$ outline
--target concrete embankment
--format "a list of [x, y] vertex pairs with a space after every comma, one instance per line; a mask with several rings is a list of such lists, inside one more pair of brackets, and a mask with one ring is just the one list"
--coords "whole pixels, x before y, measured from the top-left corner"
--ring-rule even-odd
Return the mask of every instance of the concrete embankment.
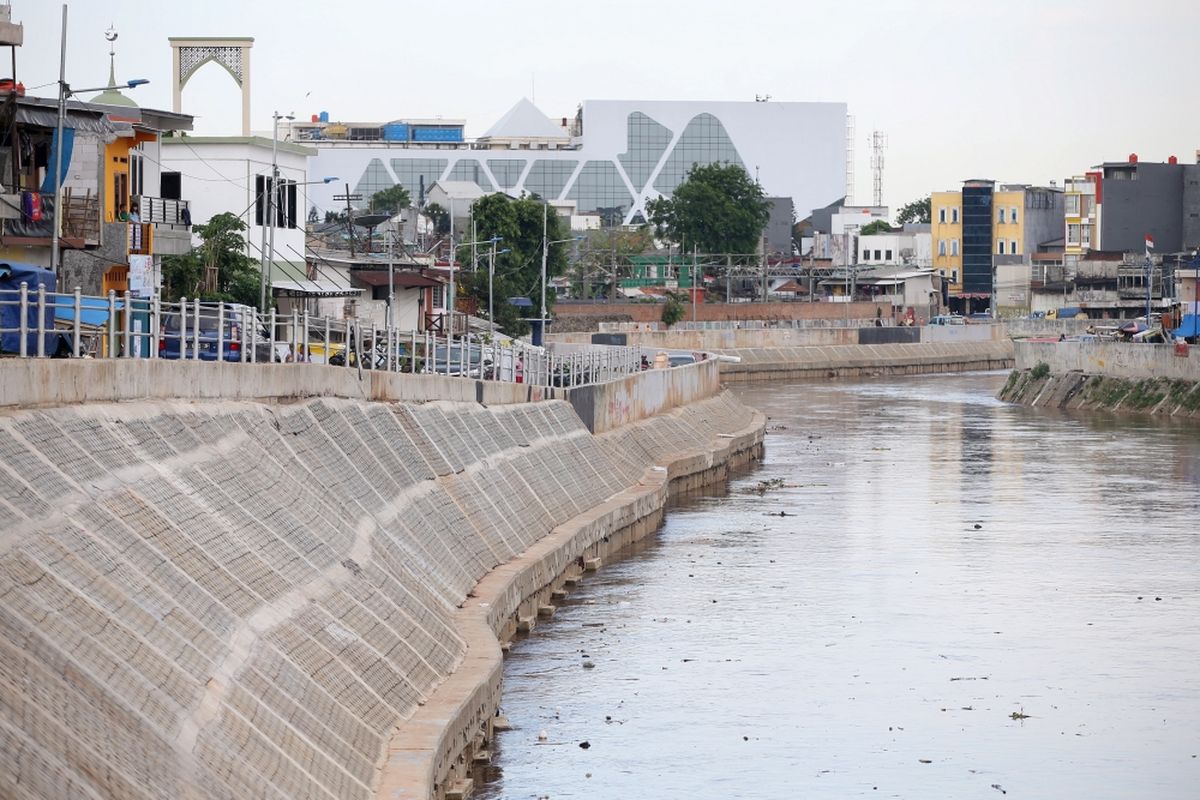
[[722, 352], [740, 358], [739, 363], [722, 363], [721, 378], [726, 381], [747, 381], [915, 374], [1000, 369], [1012, 366], [1012, 343], [1006, 339], [972, 342], [823, 346], [780, 348], [744, 348]]
[[[0, 471], [8, 488], [0, 503], [0, 795], [19, 797], [361, 798], [446, 796], [488, 736], [499, 693], [500, 639], [533, 625], [582, 569], [594, 568], [615, 547], [655, 530], [670, 489], [722, 479], [728, 466], [759, 456], [764, 418], [724, 394], [672, 408], [666, 395], [656, 415], [592, 434], [567, 402], [378, 402], [340, 397], [360, 390], [330, 384], [327, 397], [280, 402], [155, 400], [10, 410], [0, 415]], [[117, 398], [128, 390], [102, 385], [89, 390]], [[436, 392], [428, 385], [395, 389], [407, 393]], [[191, 365], [195, 383], [212, 365]], [[468, 398], [475, 382], [456, 381]]]
[[999, 394], [1000, 399], [1033, 407], [1068, 409], [1093, 409], [1184, 417], [1200, 417], [1200, 355], [1192, 348], [1178, 350], [1172, 345], [1096, 342], [1016, 342], [1016, 368]]
[[[831, 328], [776, 328], [639, 331], [624, 333], [624, 344], [649, 350], [702, 351], [737, 357], [740, 362], [723, 361], [720, 365], [720, 380], [741, 381], [916, 374], [1010, 368], [1014, 362], [1012, 344], [1003, 325], [966, 325], [958, 326]], [[580, 334], [567, 334], [556, 338], [567, 347], [579, 344]]]

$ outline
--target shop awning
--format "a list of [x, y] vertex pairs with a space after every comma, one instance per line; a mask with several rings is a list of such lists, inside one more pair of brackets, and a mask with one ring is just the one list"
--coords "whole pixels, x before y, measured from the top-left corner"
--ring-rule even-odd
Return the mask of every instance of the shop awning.
[[329, 281], [295, 281], [281, 280], [272, 282], [271, 287], [274, 292], [286, 296], [324, 297], [353, 297], [362, 293], [363, 289], [341, 286]]

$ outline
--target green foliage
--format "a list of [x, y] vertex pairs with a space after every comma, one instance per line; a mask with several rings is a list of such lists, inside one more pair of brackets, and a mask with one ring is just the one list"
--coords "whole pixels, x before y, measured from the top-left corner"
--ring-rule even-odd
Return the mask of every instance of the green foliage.
[[647, 204], [648, 217], [655, 226], [658, 235], [680, 245], [686, 253], [696, 246], [705, 253], [742, 254], [752, 253], [758, 248], [770, 211], [770, 204], [765, 198], [761, 187], [753, 181], [742, 167], [732, 164], [694, 165], [683, 182], [678, 186], [671, 198], [658, 198]]
[[654, 251], [654, 233], [647, 224], [633, 230], [606, 228], [588, 231], [579, 245], [579, 257], [570, 272], [574, 296], [589, 299], [598, 294], [611, 297], [612, 285], [612, 264], [628, 264], [631, 257]]
[[[164, 257], [163, 264], [164, 300], [175, 301], [184, 296], [206, 300], [221, 300], [255, 306], [259, 303], [260, 271], [258, 263], [246, 256], [243, 235], [248, 225], [241, 219], [228, 211], [215, 216], [207, 223], [193, 226], [193, 230], [201, 239], [201, 244], [182, 256]], [[216, 291], [204, 289], [205, 276], [211, 267], [216, 269]]]
[[860, 236], [866, 236], [884, 233], [890, 233], [894, 229], [884, 220], [874, 220], [861, 228], [859, 232]]
[[[530, 328], [520, 317], [538, 317], [541, 292], [541, 267], [543, 231], [543, 204], [531, 198], [513, 199], [501, 194], [492, 194], [477, 200], [472, 209], [477, 240], [482, 241], [496, 236], [503, 237], [497, 247], [510, 251], [496, 256], [494, 283], [495, 322], [509, 335], [523, 335]], [[488, 264], [486, 249], [481, 245], [478, 269], [463, 276], [461, 283], [463, 295], [473, 299], [481, 310], [488, 307]], [[549, 245], [547, 264], [547, 280], [564, 273], [567, 267], [568, 241]], [[568, 238], [569, 232], [556, 213], [550, 209], [546, 222], [546, 240], [553, 242]], [[508, 297], [529, 297], [534, 303], [532, 308], [519, 309], [508, 304]], [[547, 317], [552, 306], [553, 292], [547, 289]]]
[[661, 320], [668, 329], [678, 322], [684, 317], [685, 311], [684, 305], [676, 294], [670, 292], [662, 309]]
[[912, 201], [902, 206], [897, 214], [897, 224], [901, 226], [912, 223], [930, 223], [932, 219], [931, 204], [931, 197], [927, 196], [920, 199]]
[[423, 210], [424, 215], [428, 217], [433, 223], [435, 233], [441, 235], [447, 235], [450, 231], [450, 213], [436, 203], [428, 203]]
[[1036, 380], [1040, 380], [1049, 376], [1050, 372], [1050, 366], [1045, 362], [1039, 362], [1031, 369], [1031, 377]]
[[396, 185], [387, 189], [376, 192], [370, 197], [370, 208], [375, 211], [387, 211], [394, 214], [411, 205], [411, 198], [409, 192], [402, 185]]

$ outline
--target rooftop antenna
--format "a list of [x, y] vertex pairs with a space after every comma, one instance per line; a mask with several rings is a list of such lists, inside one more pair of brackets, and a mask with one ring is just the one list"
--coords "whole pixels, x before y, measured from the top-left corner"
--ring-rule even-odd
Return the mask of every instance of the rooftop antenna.
[[885, 152], [887, 148], [887, 136], [882, 131], [874, 130], [869, 141], [872, 149], [871, 166], [873, 177], [873, 200], [876, 207], [882, 206], [882, 181], [885, 162]]

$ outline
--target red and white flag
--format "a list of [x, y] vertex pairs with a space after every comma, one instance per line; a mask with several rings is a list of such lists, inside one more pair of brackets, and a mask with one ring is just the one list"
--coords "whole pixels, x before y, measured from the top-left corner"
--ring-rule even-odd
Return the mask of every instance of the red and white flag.
[[1145, 237], [1145, 241], [1146, 255], [1149, 256], [1151, 252], [1154, 248], [1154, 244], [1153, 239], [1151, 235], [1147, 234]]

